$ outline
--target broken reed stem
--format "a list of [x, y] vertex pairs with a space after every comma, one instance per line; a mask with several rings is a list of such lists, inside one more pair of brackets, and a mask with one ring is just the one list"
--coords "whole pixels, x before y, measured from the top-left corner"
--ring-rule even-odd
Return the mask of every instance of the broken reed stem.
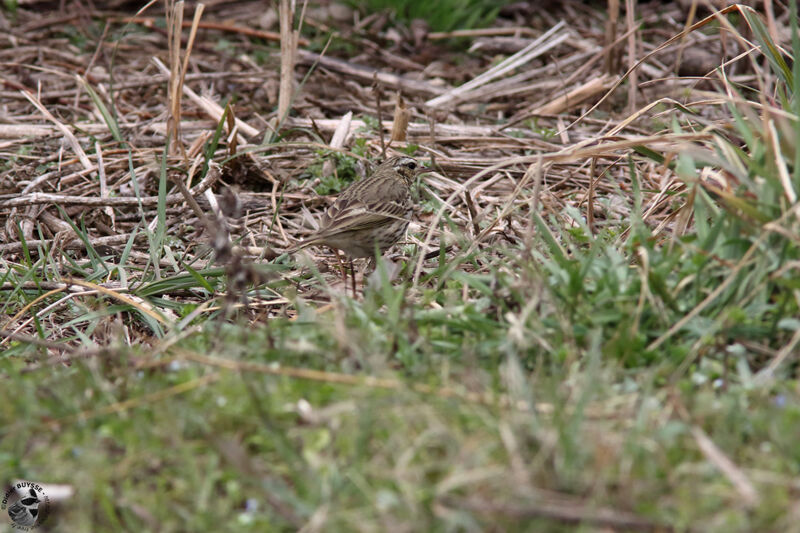
[[378, 80], [376, 72], [373, 76], [372, 91], [375, 96], [378, 119], [378, 131], [381, 149], [381, 158], [384, 159], [386, 155], [386, 149], [382, 124], [383, 124], [381, 100], [382, 94], [380, 82]]
[[[678, 76], [678, 72], [681, 64], [684, 51], [688, 43], [688, 34], [687, 32], [681, 40], [676, 53], [674, 65], [671, 69], [675, 76]], [[683, 33], [694, 24], [695, 19], [697, 12], [697, 2], [692, 2], [692, 3], [687, 14], [683, 29]]]
[[167, 131], [170, 138], [169, 152], [174, 155], [180, 152], [184, 159], [187, 159], [185, 148], [181, 140], [181, 106], [183, 87], [191, 53], [204, 7], [202, 3], [198, 4], [192, 22], [185, 52], [181, 61], [181, 37], [183, 24], [184, 2], [181, 0], [176, 3], [169, 2], [167, 6], [167, 22], [169, 57], [169, 71], [168, 110]]
[[294, 82], [293, 78], [297, 44], [298, 40], [298, 32], [293, 29], [294, 13], [290, 0], [281, 0], [279, 11], [281, 43], [281, 59], [280, 82], [278, 109], [278, 117], [276, 125], [281, 123], [288, 115], [293, 97]]
[[636, 110], [636, 92], [638, 88], [638, 76], [636, 68], [637, 62], [636, 44], [637, 32], [633, 30], [636, 24], [635, 17], [636, 0], [626, 0], [626, 21], [628, 33], [628, 63], [629, 73], [628, 107], [631, 113]]
[[465, 200], [468, 210], [473, 231], [473, 237], [477, 237], [480, 232], [480, 228], [478, 224], [477, 216], [477, 211], [470, 193], [469, 190], [465, 190], [464, 193]]
[[189, 38], [187, 44], [180, 73], [180, 82], [177, 93], [180, 97], [185, 80], [187, 70], [188, 70], [189, 59], [191, 54], [202, 14], [204, 10], [204, 4], [200, 3], [197, 5], [190, 30]]
[[617, 38], [617, 28], [619, 20], [619, 15], [620, 7], [619, 0], [608, 0], [608, 17], [606, 25], [605, 44], [606, 50], [604, 60], [604, 72], [608, 74], [618, 73], [620, 56], [618, 46], [613, 46]]
[[398, 141], [399, 142], [404, 142], [407, 137], [407, 133], [410, 116], [410, 112], [406, 106], [401, 92], [398, 94], [393, 119], [390, 142]]
[[[102, 149], [101, 143], [98, 141], [95, 142], [95, 151], [97, 159], [98, 170], [99, 190], [101, 198], [108, 198], [109, 194]], [[105, 206], [103, 210], [109, 220], [112, 230], [115, 225], [115, 217], [113, 208], [109, 206]]]
[[225, 114], [225, 118], [228, 130], [228, 157], [233, 159], [237, 152], [238, 142], [236, 118], [235, 117], [235, 110], [232, 103], [228, 102], [226, 106]]
[[533, 237], [535, 229], [535, 217], [537, 216], [539, 209], [543, 178], [544, 174], [542, 158], [540, 154], [535, 163], [535, 167], [533, 167], [534, 177], [534, 183], [530, 209], [530, 219], [528, 223], [528, 228], [524, 236], [524, 248], [529, 255], [533, 245]]
[[183, 14], [184, 4], [183, 0], [176, 2], [170, 0], [167, 4], [166, 14], [167, 20], [169, 67], [168, 113], [167, 126], [168, 137], [171, 138], [169, 152], [174, 155], [178, 150], [180, 135], [181, 110], [180, 57], [181, 31], [183, 20]]

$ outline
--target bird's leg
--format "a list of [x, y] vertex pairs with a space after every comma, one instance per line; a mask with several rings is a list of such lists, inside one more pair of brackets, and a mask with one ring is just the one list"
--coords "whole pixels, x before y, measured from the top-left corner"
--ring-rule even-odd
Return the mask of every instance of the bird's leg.
[[396, 279], [402, 267], [401, 265], [383, 256], [377, 256], [371, 259], [367, 269], [370, 272], [368, 276], [365, 271], [364, 280], [364, 285], [366, 286], [368, 278], [370, 283], [374, 283], [377, 288], [384, 280], [383, 274], [386, 273], [386, 281], [391, 282]]
[[365, 264], [362, 283], [362, 287], [366, 289], [368, 278], [372, 278], [377, 266], [376, 256], [373, 256], [369, 258], [367, 263]]
[[343, 261], [339, 250], [334, 250], [336, 254], [337, 259], [342, 277], [343, 285], [345, 293], [346, 293], [347, 278], [346, 267]]
[[354, 262], [352, 258], [350, 258], [350, 271], [351, 275], [352, 283], [353, 298], [356, 299], [357, 298], [356, 289], [356, 282], [355, 273]]

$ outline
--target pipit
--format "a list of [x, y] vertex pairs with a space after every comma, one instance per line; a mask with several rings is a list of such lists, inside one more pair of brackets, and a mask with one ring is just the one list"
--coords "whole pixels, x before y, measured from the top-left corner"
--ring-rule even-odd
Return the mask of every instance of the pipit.
[[351, 259], [355, 258], [374, 257], [377, 250], [381, 255], [405, 235], [413, 212], [411, 188], [416, 177], [429, 170], [409, 156], [397, 156], [389, 159], [378, 166], [370, 176], [354, 183], [342, 192], [322, 217], [318, 231], [295, 248], [291, 252], [313, 245], [325, 245], [342, 251]]

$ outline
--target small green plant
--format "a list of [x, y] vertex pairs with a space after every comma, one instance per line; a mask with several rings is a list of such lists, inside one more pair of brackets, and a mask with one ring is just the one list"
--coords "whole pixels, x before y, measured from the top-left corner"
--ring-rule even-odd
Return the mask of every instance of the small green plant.
[[215, 46], [215, 50], [225, 52], [232, 56], [236, 54], [236, 44], [229, 39], [221, 38], [217, 40]]
[[4, 160], [0, 160], [0, 172], [4, 172], [15, 167], [20, 161], [33, 153], [33, 148], [29, 145], [24, 145], [19, 147], [14, 155]]
[[368, 0], [364, 2], [357, 2], [352, 0], [348, 2], [355, 8], [365, 7], [368, 12], [387, 10], [394, 12], [399, 19], [407, 23], [415, 19], [421, 19], [426, 20], [434, 31], [451, 31], [457, 29], [470, 29], [488, 26], [494, 21], [503, 4], [511, 2], [501, 0], [500, 2], [488, 0], [439, 0], [435, 1], [413, 0]]
[[405, 154], [410, 156], [414, 156], [419, 148], [419, 146], [418, 145], [409, 143], [406, 146], [399, 148], [399, 151]]
[[12, 18], [16, 18], [18, 7], [18, 0], [3, 0], [3, 6], [10, 14]]
[[361, 115], [359, 118], [364, 122], [364, 126], [362, 126], [356, 129], [356, 134], [369, 134], [378, 132], [378, 129], [380, 125], [377, 118], [370, 115]]
[[526, 120], [524, 123], [530, 130], [541, 136], [543, 140], [550, 140], [557, 134], [558, 130], [555, 128], [544, 126], [539, 125], [538, 117], [532, 119]]
[[[358, 177], [357, 166], [357, 160], [350, 156], [336, 152], [327, 154], [323, 152], [318, 152], [318, 161], [309, 166], [307, 176], [312, 179], [318, 178], [319, 182], [314, 188], [315, 192], [321, 195], [328, 195], [337, 193], [344, 189]], [[333, 161], [336, 169], [332, 172], [324, 172], [324, 161]]]

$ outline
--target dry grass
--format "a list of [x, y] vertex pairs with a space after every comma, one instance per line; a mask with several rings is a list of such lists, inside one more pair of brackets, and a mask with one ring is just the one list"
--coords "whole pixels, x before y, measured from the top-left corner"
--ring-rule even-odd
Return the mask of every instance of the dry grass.
[[[211, 139], [225, 102], [235, 101], [236, 137], [226, 122], [213, 161], [223, 162], [223, 180], [212, 187], [219, 197], [225, 189], [238, 221], [232, 236], [251, 250], [264, 246], [276, 253], [301, 239], [311, 229], [313, 214], [329, 202], [314, 191], [320, 180], [314, 165], [326, 157], [324, 146], [346, 112], [367, 117], [392, 116], [397, 90], [403, 89], [411, 116], [406, 143], [390, 143], [391, 152], [414, 145], [418, 154], [430, 157], [436, 172], [425, 179], [431, 206], [421, 205], [419, 223], [412, 228], [411, 242], [426, 241], [425, 254], [438, 242], [439, 227], [430, 225], [445, 213], [469, 240], [483, 223], [492, 226], [478, 244], [482, 249], [499, 241], [517, 243], [529, 226], [528, 207], [534, 203], [566, 228], [576, 224], [563, 211], [570, 206], [590, 220], [593, 230], [630, 217], [618, 196], [629, 191], [629, 168], [618, 163], [639, 144], [667, 153], [687, 139], [652, 129], [652, 103], [641, 112], [619, 115], [614, 94], [601, 106], [614, 120], [573, 119], [598, 100], [621, 73], [602, 71], [609, 48], [585, 36], [595, 35], [595, 19], [576, 11], [585, 7], [567, 3], [561, 16], [565, 21], [501, 64], [487, 69], [494, 46], [525, 46], [524, 38], [481, 37], [475, 46], [485, 55], [466, 57], [470, 69], [456, 68], [446, 60], [460, 54], [436, 41], [413, 42], [402, 38], [391, 47], [380, 47], [366, 34], [342, 28], [340, 42], [362, 45], [362, 54], [329, 65], [330, 56], [301, 55], [298, 79], [317, 67], [299, 89], [279, 142], [264, 144], [261, 139], [274, 138], [276, 91], [287, 84], [279, 81], [277, 58], [255, 63], [268, 50], [231, 22], [258, 18], [245, 2], [227, 10], [228, 29], [190, 30], [188, 53], [156, 26], [126, 25], [122, 13], [83, 12], [80, 17], [94, 22], [89, 31], [107, 23], [102, 42], [86, 30], [69, 27], [72, 43], [65, 36], [63, 19], [54, 14], [51, 25], [19, 11], [20, 36], [6, 36], [6, 53], [18, 56], [7, 84], [3, 151], [10, 162], [2, 176], [4, 253], [19, 253], [23, 237], [34, 255], [38, 246], [70, 249], [84, 245], [63, 218], [84, 221], [88, 241], [99, 245], [124, 244], [143, 222], [157, 221], [158, 180], [167, 132], [175, 139], [167, 161], [169, 179], [191, 183], [202, 177], [205, 144]], [[669, 48], [638, 65], [642, 87], [658, 79], [657, 89], [642, 89], [646, 102], [658, 97], [690, 102], [702, 80], [675, 78], [676, 49]], [[666, 166], [637, 159], [647, 223], [656, 227], [674, 213], [669, 197], [683, 186]], [[207, 257], [196, 244], [203, 241], [202, 225], [176, 191], [167, 194], [163, 234], [178, 237], [189, 245], [180, 261], [192, 264]], [[350, 147], [354, 138], [363, 139], [357, 154], [337, 149], [358, 159], [378, 159], [389, 122], [379, 129], [353, 120], [345, 136]], [[516, 191], [519, 178], [540, 155], [544, 161], [541, 192], [534, 202], [528, 190]], [[646, 21], [681, 19], [678, 7], [652, 7], [638, 14]], [[146, 241], [136, 239], [129, 259], [146, 275], [149, 256]], [[323, 8], [307, 18], [323, 42]], [[370, 83], [374, 77], [387, 97], [377, 107]], [[459, 88], [442, 90], [463, 81], [467, 72], [485, 72]], [[689, 47], [703, 35], [690, 32], [681, 43]], [[168, 79], [153, 57], [173, 65]], [[710, 53], [704, 58], [712, 69], [720, 57]], [[425, 58], [444, 58], [425, 67]], [[551, 21], [546, 17], [538, 21], [546, 30]], [[734, 57], [739, 50], [735, 45], [725, 53]], [[474, 203], [468, 209], [466, 191]], [[315, 287], [300, 286], [300, 294]], [[189, 102], [181, 100], [181, 86]], [[272, 311], [283, 315], [285, 306]]]

